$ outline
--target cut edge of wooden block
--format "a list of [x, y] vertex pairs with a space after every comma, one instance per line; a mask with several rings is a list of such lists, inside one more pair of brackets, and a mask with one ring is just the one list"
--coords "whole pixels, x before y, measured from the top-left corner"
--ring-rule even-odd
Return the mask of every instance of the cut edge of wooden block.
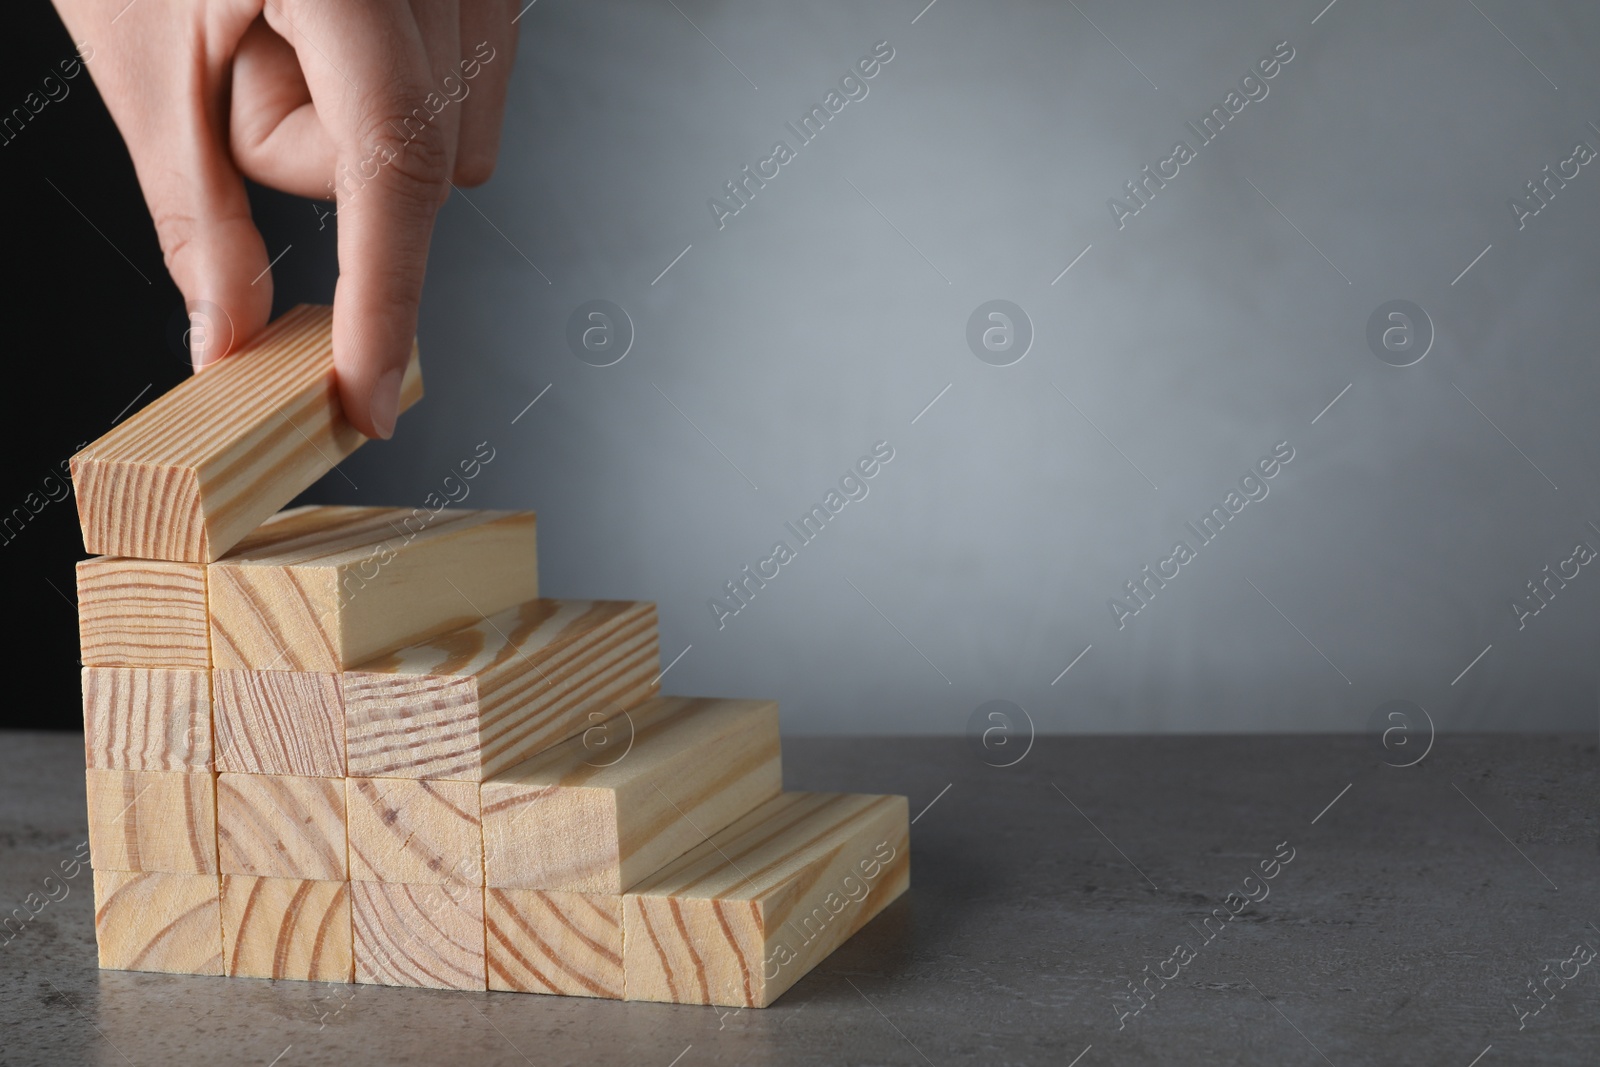
[[[203, 563], [154, 560], [98, 555], [75, 564], [81, 663], [95, 667], [208, 670], [212, 667], [206, 567]], [[153, 630], [144, 641], [130, 639], [130, 632]], [[103, 605], [113, 602], [110, 611]]]
[[215, 769], [210, 671], [182, 668], [84, 666], [81, 671], [86, 767], [91, 769], [209, 773]]
[[622, 898], [618, 895], [489, 888], [485, 890], [486, 967], [489, 990], [542, 994], [624, 999]]
[[220, 900], [224, 972], [227, 976], [354, 983], [354, 954], [349, 882], [242, 875], [221, 875]]
[[216, 774], [209, 772], [115, 769], [88, 767], [85, 771], [85, 793], [91, 866], [98, 870], [212, 876], [218, 873]]
[[[223, 970], [219, 876], [177, 874], [162, 872], [124, 872], [95, 870], [93, 874], [98, 965], [102, 969], [222, 976]], [[117, 916], [121, 908], [133, 908], [136, 913], [131, 922]], [[150, 928], [147, 936], [141, 934], [141, 928]]]
[[222, 772], [342, 778], [347, 774], [345, 711], [340, 676], [332, 672], [241, 670], [228, 668], [211, 671], [216, 768]]
[[216, 783], [216, 818], [218, 869], [222, 874], [321, 881], [349, 880], [348, 815], [343, 779], [334, 777], [220, 773]]
[[346, 778], [344, 784], [346, 799], [346, 833], [349, 875], [352, 880], [382, 884], [426, 886], [467, 886], [482, 889], [484, 878], [481, 790], [476, 782], [398, 778]]
[[[350, 882], [355, 984], [486, 991], [487, 987], [487, 951], [483, 888], [458, 885], [415, 885], [354, 880]], [[466, 921], [459, 914], [442, 920], [455, 928], [448, 931], [431, 917], [448, 916], [451, 908], [464, 909]], [[428, 944], [430, 931], [447, 945], [443, 950]], [[405, 930], [397, 941], [390, 929]]]

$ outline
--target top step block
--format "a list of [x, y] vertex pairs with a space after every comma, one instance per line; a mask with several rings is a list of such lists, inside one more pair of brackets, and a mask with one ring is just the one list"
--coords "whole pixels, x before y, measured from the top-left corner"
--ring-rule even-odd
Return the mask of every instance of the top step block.
[[[332, 358], [332, 308], [301, 304], [275, 321], [245, 348], [187, 380], [135, 414], [71, 458], [71, 469], [85, 547], [92, 554], [185, 562], [211, 563], [367, 440], [343, 418]], [[422, 397], [422, 383], [415, 345], [399, 398], [402, 412]]]
[[340, 672], [369, 659], [473, 623], [538, 596], [535, 515], [532, 511], [312, 506], [281, 512], [243, 540], [232, 552], [206, 569], [212, 668], [219, 670]]

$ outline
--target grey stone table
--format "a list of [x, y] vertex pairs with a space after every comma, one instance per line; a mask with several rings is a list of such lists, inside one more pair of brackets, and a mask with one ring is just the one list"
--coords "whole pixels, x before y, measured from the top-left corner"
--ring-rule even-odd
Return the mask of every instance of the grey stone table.
[[[1440, 736], [1426, 760], [1407, 768], [1363, 737], [1040, 738], [1016, 766], [989, 767], [959, 739], [793, 739], [785, 743], [790, 787], [903, 793], [912, 799], [912, 891], [768, 1009], [736, 1011], [494, 993], [462, 993], [97, 971], [89, 873], [74, 878], [0, 949], [0, 1064], [152, 1064], [610, 1064], [663, 1067], [715, 1064], [1274, 1064], [1600, 1065], [1600, 964], [1577, 946], [1600, 948], [1600, 755], [1591, 737]], [[0, 734], [0, 908], [21, 907], [85, 840], [81, 739], [68, 735]], [[1140, 981], [1143, 999], [1113, 999]]]

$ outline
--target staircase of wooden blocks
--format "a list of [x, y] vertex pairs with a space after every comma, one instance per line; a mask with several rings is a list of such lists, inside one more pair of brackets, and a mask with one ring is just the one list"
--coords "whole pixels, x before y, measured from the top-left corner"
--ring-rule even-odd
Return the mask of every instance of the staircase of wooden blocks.
[[[362, 441], [338, 414], [327, 309], [298, 308], [273, 324], [252, 347], [178, 387], [84, 450], [72, 464], [89, 559], [78, 566], [88, 809], [100, 964], [104, 968], [572, 995], [699, 1004], [766, 1006], [909, 886], [908, 820], [904, 797], [782, 792], [777, 708], [773, 702], [660, 696], [656, 610], [650, 603], [539, 598], [533, 513], [321, 506], [278, 510]], [[403, 406], [422, 395], [415, 359]]]

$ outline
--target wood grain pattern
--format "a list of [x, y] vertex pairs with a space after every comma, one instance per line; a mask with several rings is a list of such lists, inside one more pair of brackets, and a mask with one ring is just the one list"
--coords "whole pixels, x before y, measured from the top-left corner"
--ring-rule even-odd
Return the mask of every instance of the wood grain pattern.
[[94, 870], [95, 924], [100, 968], [211, 975], [222, 974], [222, 945], [219, 915], [219, 885], [217, 876]]
[[207, 669], [211, 667], [206, 599], [206, 570], [202, 564], [105, 557], [79, 561], [76, 574], [81, 661], [87, 666]]
[[460, 886], [416, 885], [356, 881], [351, 883], [356, 982], [365, 984], [479, 990], [486, 990], [483, 898], [481, 889]]
[[225, 772], [341, 777], [346, 774], [344, 709], [337, 675], [325, 672], [216, 670], [213, 677], [218, 769]]
[[909, 827], [905, 797], [790, 792], [776, 798], [691, 851], [624, 896], [624, 963], [627, 999], [765, 1007], [906, 889], [909, 883]]
[[488, 986], [492, 990], [584, 996], [617, 999], [623, 998], [623, 937], [621, 897], [613, 894], [590, 894], [511, 889], [487, 889], [485, 896], [485, 916]]
[[120, 667], [85, 667], [82, 673], [86, 766], [100, 769], [207, 772], [213, 769], [212, 716], [209, 672], [201, 670]]
[[352, 982], [354, 978], [352, 923], [348, 882], [223, 875], [221, 887], [221, 918], [225, 973], [231, 976], [320, 981]]
[[[71, 468], [85, 546], [90, 553], [187, 562], [212, 562], [366, 440], [342, 415], [333, 363], [330, 308], [302, 305], [283, 315], [237, 353], [184, 381], [72, 457]], [[415, 348], [401, 390], [400, 411], [409, 407], [423, 395]]]
[[85, 771], [91, 864], [96, 870], [193, 874], [215, 874], [218, 870], [216, 805], [214, 776], [208, 773], [124, 770], [92, 768]]
[[564, 601], [544, 599], [527, 602], [471, 625], [360, 664], [342, 676], [350, 774], [480, 781], [653, 695], [659, 660], [655, 605], [628, 601]]
[[537, 596], [535, 516], [530, 512], [313, 506], [282, 512], [247, 537], [223, 559], [209, 567], [207, 579], [213, 663], [216, 668], [338, 672], [364, 660], [474, 622]]
[[482, 783], [486, 885], [617, 895], [778, 794], [782, 790], [778, 714], [775, 702], [659, 697], [611, 721], [602, 746], [587, 732]]
[[372, 882], [483, 886], [479, 787], [475, 783], [402, 779], [348, 778], [350, 877]]
[[348, 879], [345, 793], [341, 779], [283, 775], [223, 774], [217, 777], [217, 836], [220, 871], [225, 874], [336, 881]]

